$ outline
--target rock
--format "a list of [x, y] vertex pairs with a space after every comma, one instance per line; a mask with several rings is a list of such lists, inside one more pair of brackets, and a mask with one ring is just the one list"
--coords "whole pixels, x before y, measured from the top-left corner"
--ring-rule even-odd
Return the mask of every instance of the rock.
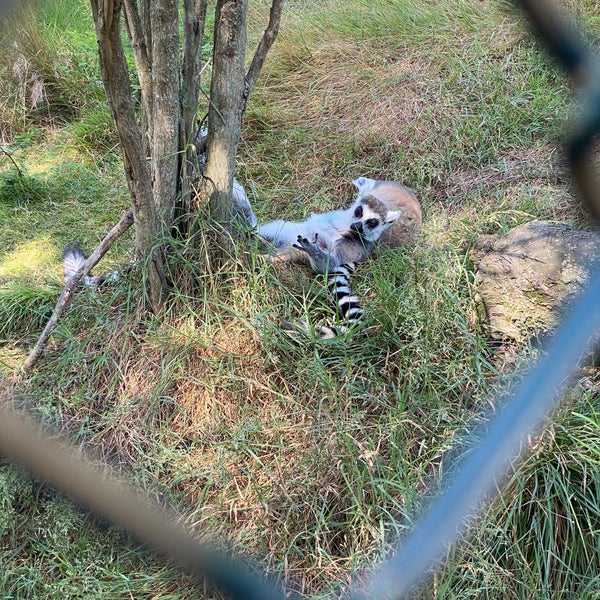
[[478, 291], [477, 303], [481, 318], [493, 339], [505, 341], [521, 341], [550, 333], [558, 323], [564, 310], [588, 281], [596, 263], [600, 257], [600, 234], [595, 231], [579, 230], [568, 225], [537, 221], [533, 221], [512, 229], [507, 235], [484, 235], [477, 239], [470, 256], [475, 266], [475, 280]]

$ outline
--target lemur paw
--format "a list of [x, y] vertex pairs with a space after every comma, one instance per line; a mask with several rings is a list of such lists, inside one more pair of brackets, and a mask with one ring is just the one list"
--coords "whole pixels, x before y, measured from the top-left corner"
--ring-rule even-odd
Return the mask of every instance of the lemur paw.
[[297, 239], [297, 243], [292, 244], [293, 247], [309, 254], [315, 250], [318, 234], [316, 234], [313, 243], [306, 238], [300, 235], [298, 235]]

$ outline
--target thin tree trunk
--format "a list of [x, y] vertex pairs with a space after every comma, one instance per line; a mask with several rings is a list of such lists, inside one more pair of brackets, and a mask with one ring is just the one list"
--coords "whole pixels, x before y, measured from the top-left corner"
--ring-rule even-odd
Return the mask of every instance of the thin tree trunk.
[[209, 133], [207, 143], [207, 159], [204, 174], [209, 186], [211, 218], [230, 232], [233, 216], [231, 196], [237, 150], [240, 138], [242, 118], [248, 89], [245, 77], [244, 62], [247, 41], [246, 30], [247, 0], [218, 0], [216, 8], [213, 59], [209, 115]]
[[147, 134], [147, 139], [143, 141], [145, 147], [148, 147], [148, 142], [152, 135], [152, 118], [153, 110], [152, 77], [151, 52], [143, 26], [137, 0], [124, 0], [124, 11], [128, 35], [130, 40], [139, 81], [142, 110], [142, 121], [144, 125], [142, 129]]
[[[181, 76], [181, 87], [180, 148], [182, 148], [180, 169], [181, 185], [181, 192], [180, 207], [183, 214], [189, 215], [191, 211], [191, 202], [193, 181], [198, 175], [196, 148], [191, 143], [194, 129], [201, 82], [201, 55], [207, 7], [207, 0], [184, 0], [183, 45]], [[186, 234], [188, 229], [184, 227]]]
[[160, 229], [155, 206], [151, 178], [145, 154], [142, 133], [137, 123], [127, 65], [120, 37], [120, 20], [122, 5], [120, 0], [91, 0], [91, 3], [99, 46], [101, 71], [108, 100], [119, 135], [123, 156], [125, 173], [132, 201], [134, 212], [136, 238], [135, 243], [136, 259], [144, 265], [148, 274], [149, 298], [154, 311], [158, 312], [164, 300], [165, 278], [162, 254], [157, 244]]
[[150, 141], [151, 149], [151, 170], [154, 199], [158, 218], [169, 231], [178, 190], [179, 144], [179, 130], [180, 100], [178, 6], [177, 0], [154, 0], [150, 5], [150, 20], [152, 24], [152, 53], [153, 135]]

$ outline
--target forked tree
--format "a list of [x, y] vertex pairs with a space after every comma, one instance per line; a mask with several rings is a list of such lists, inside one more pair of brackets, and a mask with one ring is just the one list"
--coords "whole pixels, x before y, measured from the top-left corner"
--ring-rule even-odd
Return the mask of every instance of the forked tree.
[[[119, 137], [134, 216], [136, 259], [146, 268], [150, 303], [157, 312], [164, 302], [166, 291], [164, 252], [176, 214], [189, 215], [194, 206], [193, 195], [199, 193], [209, 198], [210, 218], [226, 229], [230, 227], [233, 215], [232, 190], [235, 162], [245, 108], [267, 53], [277, 35], [283, 0], [273, 0], [268, 24], [248, 69], [246, 63], [248, 0], [217, 0], [215, 10], [212, 61], [205, 163], [201, 187], [193, 184], [197, 175], [196, 148], [193, 144], [203, 63], [202, 52], [208, 0], [90, 0], [99, 48], [99, 58], [104, 85]], [[126, 32], [132, 49], [139, 86], [139, 99], [135, 98], [121, 32]]]

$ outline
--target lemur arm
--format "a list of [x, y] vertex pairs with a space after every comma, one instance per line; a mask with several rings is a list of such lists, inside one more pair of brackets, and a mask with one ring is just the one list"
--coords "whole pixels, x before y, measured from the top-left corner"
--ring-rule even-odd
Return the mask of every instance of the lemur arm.
[[306, 254], [313, 270], [318, 273], [325, 274], [338, 268], [341, 264], [336, 257], [331, 254], [324, 251], [317, 243], [318, 234], [315, 234], [315, 241], [310, 241], [306, 238], [300, 235], [297, 238], [297, 242], [291, 246], [296, 249]]

